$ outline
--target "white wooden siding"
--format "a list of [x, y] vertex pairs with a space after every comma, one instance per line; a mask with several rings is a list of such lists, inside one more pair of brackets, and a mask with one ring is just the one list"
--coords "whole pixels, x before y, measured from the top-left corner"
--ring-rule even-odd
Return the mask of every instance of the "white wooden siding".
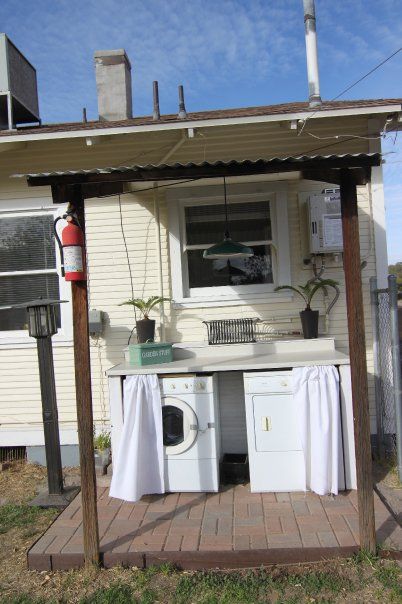
[[[121, 229], [118, 197], [86, 201], [87, 241], [89, 276], [90, 307], [106, 312], [105, 332], [99, 339], [91, 338], [91, 357], [94, 415], [96, 422], [107, 422], [109, 417], [106, 369], [123, 360], [123, 352], [135, 320], [132, 308], [118, 305], [132, 296], [128, 263]], [[49, 188], [28, 188], [24, 180], [8, 179], [11, 173], [138, 163], [156, 163], [177, 140], [177, 132], [164, 132], [158, 134], [121, 136], [89, 148], [80, 140], [29, 143], [24, 150], [0, 154], [0, 210], [48, 204], [51, 200]], [[277, 124], [264, 124], [233, 127], [211, 128], [202, 136], [186, 141], [170, 161], [189, 161], [280, 156], [311, 152], [330, 141], [318, 141], [306, 135], [300, 137]], [[17, 348], [0, 344], [0, 446], [4, 435], [3, 429], [27, 425], [41, 429], [42, 420], [35, 344]], [[148, 191], [121, 196], [123, 222], [135, 295], [141, 297], [159, 294], [159, 281], [153, 192]], [[205, 339], [206, 334], [201, 320], [218, 318], [254, 316], [265, 319], [289, 313], [294, 315], [291, 325], [300, 326], [297, 316], [300, 307], [298, 301], [291, 299], [280, 304], [270, 300], [259, 304], [210, 308], [175, 309], [166, 304], [166, 339], [172, 341], [193, 341]], [[369, 285], [369, 277], [375, 274], [375, 254], [368, 187], [359, 187], [360, 248], [368, 266], [363, 271], [363, 288], [365, 304], [371, 417], [374, 431], [375, 421]], [[302, 210], [299, 193], [305, 191], [320, 191], [324, 185], [305, 181], [290, 180], [288, 188], [288, 209], [292, 283], [303, 283], [312, 275], [311, 270], [305, 268], [301, 260], [305, 251], [305, 237], [300, 219]], [[54, 348], [58, 404], [61, 429], [74, 426], [76, 420], [72, 346], [61, 345]], [[348, 346], [345, 293], [342, 267], [327, 268], [325, 276], [340, 280], [341, 297], [330, 315], [330, 334], [335, 337], [338, 348], [347, 352]], [[321, 136], [340, 134], [366, 134], [367, 118], [357, 117], [334, 120], [322, 119], [308, 125], [308, 129]], [[167, 208], [164, 189], [160, 189], [157, 194], [160, 210], [163, 286], [164, 295], [170, 295], [170, 273], [168, 243]], [[322, 148], [318, 153], [367, 152], [367, 141], [356, 139], [330, 148]], [[227, 388], [223, 396], [223, 415], [229, 417], [229, 400], [239, 412], [241, 402], [228, 387], [232, 382], [222, 375], [221, 382]], [[289, 328], [289, 322], [285, 322], [282, 327]], [[227, 444], [230, 436], [224, 435]]]

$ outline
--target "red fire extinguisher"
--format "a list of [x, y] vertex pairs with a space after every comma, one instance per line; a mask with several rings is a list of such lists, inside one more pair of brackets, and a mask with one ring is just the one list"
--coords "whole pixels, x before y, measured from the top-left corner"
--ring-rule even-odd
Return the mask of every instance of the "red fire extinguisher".
[[[84, 235], [77, 221], [70, 212], [57, 218], [54, 223], [54, 232], [60, 249], [61, 259], [61, 269], [66, 281], [82, 281], [86, 280], [85, 245]], [[62, 219], [66, 219], [68, 225], [64, 227], [61, 233], [61, 241], [57, 232], [56, 227], [57, 222]]]

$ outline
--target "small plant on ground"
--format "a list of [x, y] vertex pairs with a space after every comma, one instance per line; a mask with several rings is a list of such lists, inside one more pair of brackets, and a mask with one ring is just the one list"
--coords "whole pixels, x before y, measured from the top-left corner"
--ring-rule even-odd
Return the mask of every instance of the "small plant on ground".
[[94, 436], [93, 440], [94, 448], [100, 451], [111, 448], [111, 438], [110, 431], [104, 429], [98, 434], [96, 434], [95, 429], [94, 427]]

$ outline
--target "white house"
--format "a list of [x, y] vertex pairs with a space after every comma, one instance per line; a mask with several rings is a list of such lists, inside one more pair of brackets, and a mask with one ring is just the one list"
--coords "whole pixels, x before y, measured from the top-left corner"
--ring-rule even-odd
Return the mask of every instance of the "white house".
[[[326, 313], [332, 300], [319, 293], [314, 301], [320, 312], [320, 339], [324, 343], [316, 355], [324, 357], [328, 348], [348, 355], [348, 341], [342, 249], [339, 240], [339, 219], [326, 234], [330, 238], [318, 252], [313, 243], [307, 200], [329, 188], [333, 194], [337, 184], [309, 180], [296, 166], [293, 171], [231, 176], [226, 179], [230, 222], [235, 236], [254, 248], [255, 260], [246, 272], [243, 265], [232, 271], [202, 259], [202, 251], [215, 241], [223, 218], [223, 179], [219, 177], [181, 182], [133, 182], [122, 185], [120, 194], [111, 193], [85, 200], [89, 306], [104, 313], [103, 332], [91, 335], [91, 366], [94, 418], [97, 427], [110, 426], [107, 369], [122, 362], [135, 321], [132, 307], [119, 305], [129, 298], [156, 295], [172, 298], [152, 315], [157, 321], [157, 339], [194, 348], [208, 345], [205, 321], [242, 318], [257, 318], [257, 340], [300, 346], [301, 353], [311, 351], [311, 343], [300, 338], [300, 300], [289, 292], [275, 291], [277, 285], [305, 283], [316, 274], [339, 281], [339, 298], [330, 313]], [[29, 188], [26, 179], [14, 175], [64, 173], [128, 166], [251, 161], [290, 158], [381, 153], [381, 133], [393, 129], [402, 115], [401, 98], [327, 102], [316, 106], [303, 102], [172, 115], [131, 117], [131, 65], [123, 50], [95, 54], [100, 119], [96, 121], [15, 127], [11, 112], [22, 122], [26, 121], [16, 91], [10, 90], [0, 137], [0, 304], [3, 308], [44, 294], [71, 301], [70, 285], [61, 277], [59, 256], [52, 231], [54, 218], [66, 208], [54, 206], [50, 187]], [[28, 337], [24, 310], [0, 309], [0, 447], [27, 447], [28, 459], [44, 461], [42, 415], [35, 341]], [[369, 277], [376, 276], [380, 285], [386, 285], [387, 261], [382, 166], [371, 167], [371, 180], [358, 187], [358, 198], [370, 405], [371, 431], [376, 432], [369, 285]], [[71, 302], [61, 305], [58, 334], [53, 338], [60, 434], [65, 465], [78, 464], [72, 335]], [[247, 451], [245, 400], [242, 371], [219, 371], [221, 453], [234, 453]], [[259, 355], [257, 342], [252, 354]], [[32, 109], [30, 121], [38, 117]]]

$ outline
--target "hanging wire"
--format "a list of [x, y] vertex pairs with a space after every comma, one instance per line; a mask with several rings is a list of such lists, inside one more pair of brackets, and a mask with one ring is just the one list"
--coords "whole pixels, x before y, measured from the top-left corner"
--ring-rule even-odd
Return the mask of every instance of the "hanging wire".
[[[202, 177], [193, 178], [174, 182], [160, 185], [147, 187], [142, 189], [138, 189], [119, 193], [119, 199], [121, 195], [130, 195], [148, 191], [155, 189], [164, 188], [180, 185], [196, 181], [202, 179]], [[117, 195], [114, 193], [109, 194], [98, 196], [96, 197], [100, 199], [103, 198], [107, 198], [114, 197]]]
[[310, 132], [304, 132], [309, 136], [319, 140], [330, 140], [343, 138], [347, 138], [367, 140], [376, 140], [380, 139], [385, 138], [386, 134], [384, 133], [378, 135], [369, 136], [349, 134], [342, 134], [327, 136], [321, 136], [314, 134]]
[[[130, 277], [131, 290], [132, 298], [133, 300], [135, 298], [135, 294], [134, 283], [131, 265], [129, 255], [127, 243], [123, 224], [123, 220], [121, 200], [121, 196], [119, 193], [118, 198], [119, 210], [121, 231], [125, 249], [127, 261], [128, 268]], [[136, 322], [130, 333], [127, 344], [129, 345], [132, 335], [136, 327]], [[135, 306], [133, 307], [135, 322], [137, 321], [137, 315]]]
[[223, 177], [224, 187], [224, 197], [225, 217], [225, 237], [227, 238], [229, 237], [228, 218], [227, 196], [226, 185], [226, 176]]

